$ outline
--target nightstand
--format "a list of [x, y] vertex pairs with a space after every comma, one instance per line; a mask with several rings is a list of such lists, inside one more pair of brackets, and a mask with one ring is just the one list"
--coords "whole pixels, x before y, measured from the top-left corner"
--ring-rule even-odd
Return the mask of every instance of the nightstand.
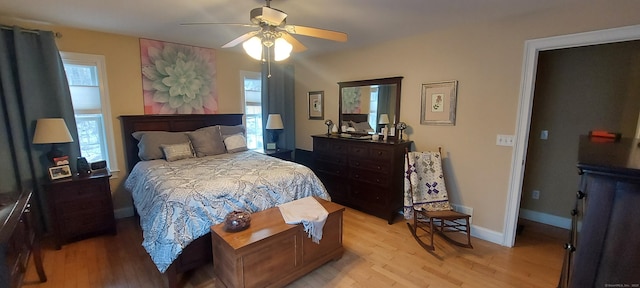
[[257, 150], [253, 150], [253, 151], [281, 159], [283, 160], [292, 161], [292, 150], [286, 149], [264, 150], [266, 149], [255, 149]]
[[59, 249], [62, 244], [105, 233], [116, 234], [116, 226], [109, 180], [111, 176], [109, 172], [97, 172], [84, 177], [74, 176], [70, 178], [55, 180], [45, 185], [46, 192], [52, 218], [52, 224], [54, 232], [56, 249]]

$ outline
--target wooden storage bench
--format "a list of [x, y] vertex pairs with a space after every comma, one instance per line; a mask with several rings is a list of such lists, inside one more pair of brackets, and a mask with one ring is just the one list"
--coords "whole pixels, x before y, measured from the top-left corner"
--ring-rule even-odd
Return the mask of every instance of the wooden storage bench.
[[238, 232], [226, 232], [222, 224], [212, 226], [211, 230], [214, 265], [214, 271], [219, 280], [228, 287], [280, 287], [289, 283], [329, 261], [340, 259], [343, 253], [342, 238], [342, 218], [344, 207], [335, 203], [316, 198], [321, 205], [330, 213], [323, 229], [323, 236], [319, 244], [313, 243], [301, 224], [291, 225], [285, 223], [278, 208], [272, 208], [251, 215], [251, 224], [248, 229]]

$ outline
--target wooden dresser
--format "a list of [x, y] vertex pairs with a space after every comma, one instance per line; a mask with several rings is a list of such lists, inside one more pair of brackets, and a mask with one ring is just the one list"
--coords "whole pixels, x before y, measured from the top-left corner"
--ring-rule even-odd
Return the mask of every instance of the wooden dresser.
[[359, 140], [324, 134], [313, 136], [313, 156], [314, 170], [325, 186], [331, 196], [333, 201], [364, 212], [387, 220], [391, 224], [403, 206], [403, 193], [404, 157], [405, 149], [410, 149], [412, 141], [383, 141]]
[[31, 190], [23, 190], [21, 193], [15, 192], [0, 194], [0, 287], [21, 287], [24, 274], [26, 270], [29, 257], [33, 254], [33, 260], [41, 283], [47, 281], [43, 266], [41, 255], [41, 250], [38, 237], [33, 226], [33, 217], [31, 209], [32, 195]]
[[[578, 161], [578, 167], [582, 175], [582, 186], [577, 196], [580, 205], [576, 205], [577, 214], [581, 220], [581, 229], [576, 229], [577, 241], [566, 246], [575, 248], [574, 261], [569, 261], [570, 267], [565, 264], [565, 269], [568, 269], [570, 277], [565, 277], [561, 280], [570, 280], [569, 287], [638, 287], [640, 283], [640, 275], [638, 271], [638, 259], [640, 259], [640, 246], [637, 241], [640, 237], [640, 178], [640, 139], [623, 139], [619, 142], [603, 143], [594, 142], [584, 135], [580, 141]], [[579, 223], [574, 222], [574, 228]], [[560, 287], [564, 287], [562, 281]]]
[[53, 181], [45, 186], [53, 223], [56, 248], [59, 249], [62, 244], [102, 233], [116, 234], [116, 226], [109, 180], [111, 174], [106, 172], [93, 173], [86, 177], [75, 177]]

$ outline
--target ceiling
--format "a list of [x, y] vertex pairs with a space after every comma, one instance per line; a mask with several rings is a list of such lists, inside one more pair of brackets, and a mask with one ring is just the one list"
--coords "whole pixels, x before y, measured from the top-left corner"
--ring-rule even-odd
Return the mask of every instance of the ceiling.
[[[287, 24], [299, 25], [340, 31], [348, 34], [348, 41], [343, 43], [297, 35], [297, 39], [309, 48], [303, 55], [314, 55], [355, 48], [408, 36], [426, 33], [449, 26], [485, 21], [515, 18], [576, 3], [582, 0], [348, 0], [273, 0], [270, 6], [288, 13]], [[249, 10], [266, 5], [263, 0], [185, 0], [181, 1], [159, 0], [111, 0], [107, 1], [91, 0], [0, 0], [0, 23], [8, 19], [14, 23], [23, 23], [26, 28], [31, 23], [59, 25], [205, 47], [218, 48], [242, 34], [255, 29], [249, 27], [222, 25], [183, 26], [179, 23], [195, 22], [250, 23]], [[241, 51], [241, 44], [231, 49]]]

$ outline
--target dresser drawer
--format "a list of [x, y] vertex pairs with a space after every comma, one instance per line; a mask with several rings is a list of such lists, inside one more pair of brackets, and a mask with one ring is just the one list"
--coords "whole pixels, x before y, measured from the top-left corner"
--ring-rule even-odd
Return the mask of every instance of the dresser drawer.
[[346, 178], [324, 173], [320, 171], [316, 173], [318, 177], [321, 181], [329, 193], [331, 197], [331, 202], [343, 203], [347, 203], [348, 196], [347, 187], [343, 181]]
[[[350, 201], [354, 201], [360, 203], [366, 203], [367, 206], [374, 205], [378, 207], [384, 207], [386, 204], [386, 194], [385, 189], [374, 185], [368, 185], [363, 183], [359, 184], [352, 184], [350, 189], [349, 194]], [[375, 210], [376, 207], [367, 207], [363, 205], [361, 209], [368, 210], [370, 209]]]
[[374, 146], [369, 149], [370, 153], [369, 154], [369, 159], [375, 161], [383, 162], [384, 161], [388, 161], [392, 160], [393, 156], [393, 150], [376, 147]]
[[369, 148], [365, 145], [350, 145], [348, 149], [349, 155], [351, 158], [355, 158], [368, 159], [369, 157]]
[[347, 175], [347, 170], [346, 165], [341, 165], [330, 162], [320, 160], [316, 160], [314, 165], [317, 172], [323, 172], [329, 174], [338, 176], [343, 175]]
[[350, 171], [350, 179], [360, 181], [362, 181], [382, 186], [387, 186], [389, 182], [389, 178], [386, 174], [382, 173], [374, 172], [365, 169], [351, 168]]
[[364, 169], [379, 173], [390, 174], [389, 171], [390, 173], [391, 168], [388, 163], [377, 161], [369, 160], [358, 158], [355, 159], [351, 158], [349, 160], [349, 167], [357, 168], [360, 169]]
[[323, 139], [314, 139], [314, 152], [331, 155], [343, 155], [347, 154], [347, 145], [341, 141], [335, 141]]

